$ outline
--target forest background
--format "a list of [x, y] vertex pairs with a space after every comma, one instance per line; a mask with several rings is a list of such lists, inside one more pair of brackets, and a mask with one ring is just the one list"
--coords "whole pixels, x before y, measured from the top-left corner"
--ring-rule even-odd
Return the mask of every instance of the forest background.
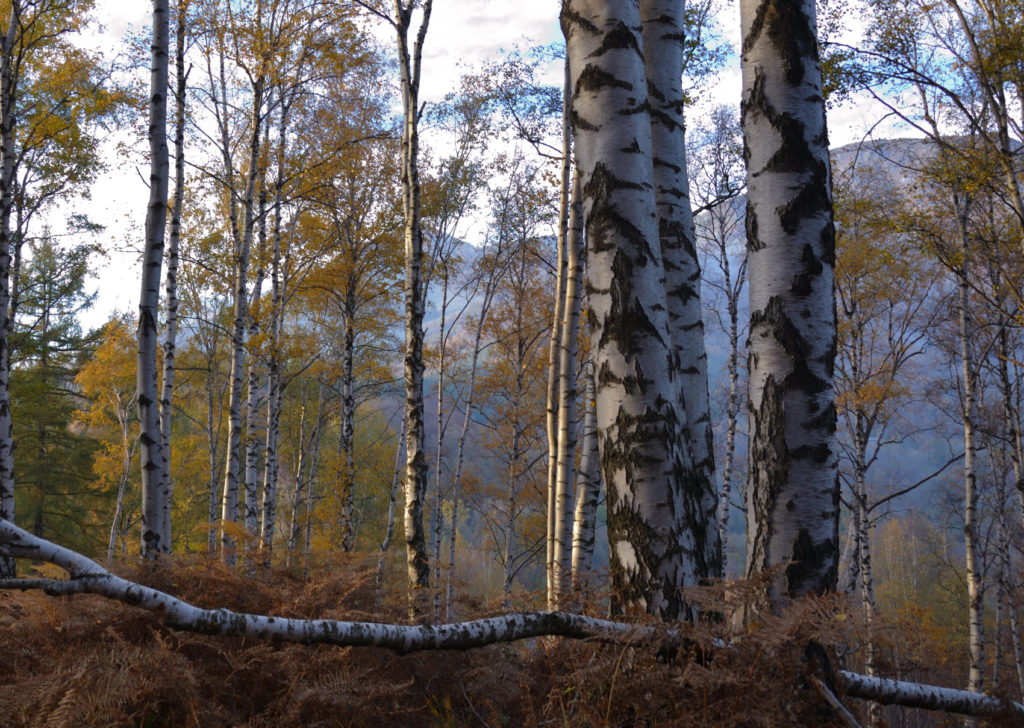
[[[289, 3], [262, 3], [267, 36], [254, 35], [256, 5], [235, 8], [195, 0], [189, 5], [185, 150], [173, 452], [172, 552], [214, 553], [223, 536], [270, 549], [292, 568], [316, 568], [343, 552], [377, 555], [403, 528], [393, 517], [401, 429], [399, 199], [393, 62], [386, 34], [362, 16], [332, 17], [333, 40], [308, 56], [288, 57], [308, 28], [288, 24]], [[840, 335], [837, 378], [844, 512], [841, 584], [885, 625], [878, 659], [904, 677], [964, 685], [969, 653], [964, 538], [964, 389], [969, 379], [977, 386], [983, 613], [990, 636], [986, 672], [1019, 698], [1024, 690], [1024, 662], [1018, 628], [1020, 529], [1019, 368], [1013, 209], [989, 182], [1002, 174], [988, 147], [996, 115], [986, 109], [983, 86], [955, 61], [970, 37], [948, 35], [957, 18], [904, 2], [820, 8], [820, 28], [835, 71], [829, 122], [834, 151]], [[557, 173], [561, 128], [560, 52], [556, 45], [512, 51], [441, 85], [452, 93], [423, 96], [428, 372], [431, 491], [427, 503], [436, 609], [451, 620], [465, 598], [531, 607], [543, 601], [547, 449], [544, 403], [554, 291]], [[92, 294], [101, 256], [121, 249], [100, 279], [100, 290], [136, 289], [121, 240], [141, 239], [141, 221], [98, 212], [116, 196], [92, 185], [112, 167], [132, 170], [144, 135], [144, 53], [97, 56], [86, 3], [38, 3], [57, 31], [28, 71], [32, 103], [18, 176], [19, 295], [10, 342], [18, 524], [89, 555], [132, 559], [140, 517], [133, 316], [124, 312], [97, 326], [109, 307]], [[691, 191], [701, 247], [715, 440], [723, 489], [727, 574], [742, 574], [745, 419], [736, 391], [742, 391], [745, 329], [742, 145], [735, 106], [717, 104], [736, 57], [730, 9], [698, 5], [690, 19], [700, 31], [687, 67]], [[245, 462], [240, 485], [250, 494], [237, 529], [223, 526], [221, 503], [227, 434], [231, 300], [230, 211], [253, 175], [253, 267], [248, 287]], [[956, 301], [968, 262], [975, 319], [965, 343]], [[256, 88], [251, 64], [273, 58], [275, 89]], [[380, 583], [402, 586], [400, 554], [387, 552]], [[962, 218], [976, 247], [965, 254], [948, 233]], [[971, 152], [941, 170], [939, 149], [950, 141]], [[594, 585], [608, 561], [599, 536], [592, 552]], [[1019, 17], [1000, 52], [1022, 48]], [[1011, 120], [1020, 109], [1020, 88], [1009, 74]], [[1011, 155], [1019, 165], [1019, 125], [1009, 124]], [[122, 143], [115, 162], [102, 145], [112, 135]], [[145, 189], [134, 171], [113, 185]], [[963, 344], [973, 350], [965, 374]]]

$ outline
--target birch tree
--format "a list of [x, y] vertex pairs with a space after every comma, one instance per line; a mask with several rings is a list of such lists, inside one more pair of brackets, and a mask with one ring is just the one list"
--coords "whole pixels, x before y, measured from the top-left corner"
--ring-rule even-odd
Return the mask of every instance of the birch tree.
[[149, 119], [150, 170], [150, 194], [145, 227], [145, 242], [138, 328], [138, 389], [137, 402], [140, 426], [140, 450], [142, 473], [142, 553], [145, 558], [154, 558], [157, 554], [170, 552], [169, 483], [163, 480], [163, 440], [161, 428], [157, 382], [157, 356], [159, 292], [162, 268], [169, 179], [169, 159], [166, 130], [169, 44], [169, 9], [167, 0], [154, 0]]
[[161, 480], [167, 496], [163, 502], [162, 531], [171, 534], [171, 502], [173, 495], [173, 484], [170, 465], [172, 407], [175, 373], [175, 360], [178, 314], [178, 302], [177, 283], [181, 221], [185, 187], [184, 172], [184, 147], [186, 88], [185, 53], [185, 31], [188, 0], [178, 0], [176, 16], [175, 53], [175, 135], [174, 139], [175, 159], [175, 186], [169, 233], [169, 244], [167, 250], [167, 269], [165, 286], [166, 306], [166, 318], [163, 341], [163, 365], [160, 400], [160, 426], [162, 451]]
[[[357, 0], [357, 4], [391, 25], [395, 29], [400, 76], [403, 111], [401, 142], [405, 259], [405, 389], [406, 439], [405, 510], [404, 521], [411, 612], [419, 611], [414, 596], [429, 588], [430, 573], [423, 521], [423, 508], [428, 482], [424, 421], [423, 360], [423, 326], [424, 304], [421, 277], [423, 258], [423, 238], [420, 220], [419, 141], [419, 96], [423, 46], [429, 24], [433, 1], [393, 0], [393, 16], [378, 9], [375, 3]], [[420, 10], [418, 26], [411, 47], [409, 35], [415, 10]]]
[[597, 374], [597, 419], [603, 472], [608, 491], [608, 522], [615, 607], [639, 608], [672, 620], [689, 614], [679, 587], [697, 582], [697, 552], [704, 553], [700, 535], [690, 530], [698, 511], [686, 495], [696, 476], [691, 454], [678, 445], [678, 435], [686, 425], [686, 411], [680, 406], [677, 353], [669, 330], [665, 278], [654, 193], [655, 186], [640, 12], [636, 4], [572, 0], [563, 5], [561, 20], [566, 39], [573, 90], [572, 114], [584, 199], [592, 352]]
[[833, 294], [834, 240], [827, 140], [813, 2], [744, 0], [741, 4], [743, 89], [742, 118], [747, 164], [747, 239], [750, 258], [749, 477], [747, 492], [747, 576], [753, 576], [770, 567], [785, 564], [763, 598], [774, 606], [789, 597], [835, 589], [837, 581], [838, 545], [838, 472], [834, 437], [836, 426], [832, 379], [836, 344], [835, 304]]

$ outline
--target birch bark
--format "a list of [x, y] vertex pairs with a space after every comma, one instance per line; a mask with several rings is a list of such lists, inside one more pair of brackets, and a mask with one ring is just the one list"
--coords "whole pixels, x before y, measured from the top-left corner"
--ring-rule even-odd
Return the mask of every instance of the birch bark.
[[185, 20], [188, 4], [186, 0], [179, 0], [177, 9], [175, 55], [176, 84], [175, 89], [175, 186], [169, 233], [169, 243], [167, 251], [167, 269], [165, 285], [166, 307], [166, 319], [163, 346], [164, 355], [160, 402], [160, 425], [162, 449], [161, 479], [167, 494], [162, 511], [162, 529], [164, 533], [171, 534], [171, 505], [173, 497], [173, 480], [171, 476], [171, 443], [172, 401], [175, 377], [175, 361], [178, 307], [177, 283], [181, 221], [184, 191], [184, 144], [186, 73], [184, 64]]
[[394, 0], [394, 18], [391, 22], [396, 29], [403, 104], [402, 173], [405, 261], [405, 415], [407, 423], [406, 442], [405, 507], [404, 519], [410, 603], [410, 612], [418, 613], [429, 586], [430, 574], [423, 522], [423, 506], [428, 480], [424, 424], [423, 359], [423, 327], [424, 305], [421, 278], [423, 243], [420, 219], [420, 187], [418, 165], [418, 129], [422, 50], [432, 10], [432, 0], [423, 0], [419, 25], [411, 50], [408, 38], [415, 1]]
[[145, 226], [145, 242], [139, 311], [138, 340], [137, 404], [140, 424], [140, 454], [142, 474], [142, 518], [141, 551], [146, 559], [170, 551], [169, 517], [165, 520], [165, 509], [169, 508], [169, 484], [162, 479], [163, 454], [157, 382], [157, 356], [159, 294], [167, 208], [169, 165], [166, 128], [166, 106], [168, 86], [169, 26], [169, 9], [167, 0], [154, 0], [149, 121], [149, 137], [151, 161], [150, 180], [150, 193]]
[[578, 340], [581, 314], [584, 242], [583, 237], [581, 181], [578, 171], [574, 176], [567, 233], [565, 242], [566, 262], [563, 314], [560, 330], [558, 378], [558, 414], [557, 463], [554, 522], [555, 526], [553, 555], [555, 608], [571, 584], [573, 543], [573, 487], [575, 479], [576, 424], [576, 402], [577, 398], [576, 377]]
[[592, 355], [596, 367], [598, 429], [603, 473], [608, 492], [608, 522], [615, 609], [638, 608], [670, 620], [688, 616], [689, 610], [678, 588], [695, 582], [695, 540], [684, 524], [685, 488], [694, 477], [692, 462], [676, 441], [686, 415], [678, 404], [677, 355], [670, 336], [666, 311], [665, 283], [655, 205], [650, 123], [639, 10], [635, 3], [614, 3], [597, 0], [567, 0], [561, 14], [573, 86], [572, 117], [584, 197]]
[[[247, 314], [247, 291], [248, 271], [254, 226], [254, 197], [259, 168], [260, 135], [262, 127], [262, 114], [264, 79], [259, 77], [253, 85], [253, 105], [249, 150], [249, 168], [244, 196], [244, 222], [241, 234], [235, 234], [233, 302], [229, 407], [229, 426], [222, 507], [222, 520], [225, 524], [236, 522], [238, 514], [238, 482], [242, 440], [241, 406], [242, 400], [242, 376], [245, 360], [245, 325]], [[223, 560], [230, 565], [236, 561], [236, 543], [228, 528], [222, 528]]]
[[838, 471], [834, 437], [836, 421], [832, 380], [836, 347], [836, 321], [833, 289], [834, 239], [827, 137], [815, 25], [815, 7], [810, 0], [745, 0], [741, 2], [743, 89], [742, 118], [748, 174], [747, 232], [750, 278], [750, 342], [749, 361], [750, 469], [747, 493], [747, 576], [753, 576], [772, 566], [790, 564], [773, 581], [763, 599], [774, 605], [789, 597], [836, 588], [838, 545]]
[[559, 409], [559, 372], [560, 356], [559, 349], [562, 333], [567, 266], [566, 241], [568, 230], [572, 138], [570, 118], [571, 92], [571, 77], [568, 56], [564, 65], [562, 124], [562, 153], [559, 198], [559, 216], [556, 245], [556, 280], [551, 332], [549, 341], [546, 421], [548, 441], [547, 516], [546, 566], [548, 609], [555, 609], [562, 592], [556, 553], [560, 549], [556, 544], [560, 527], [559, 511], [560, 507], [557, 490], [559, 463], [560, 434]]
[[640, 0], [643, 51], [650, 109], [653, 160], [653, 177], [661, 251], [664, 265], [668, 325], [677, 360], [680, 395], [678, 406], [686, 412], [680, 433], [694, 463], [693, 477], [684, 481], [684, 510], [680, 515], [692, 537], [696, 577], [703, 580], [720, 577], [722, 570], [721, 544], [717, 524], [718, 488], [716, 483], [707, 368], [701, 305], [701, 271], [697, 257], [686, 161], [684, 106], [681, 72], [685, 62], [683, 25], [686, 3], [675, 0]]
[[585, 369], [585, 408], [580, 461], [577, 478], [572, 547], [572, 572], [574, 585], [582, 582], [584, 574], [592, 569], [595, 539], [597, 509], [600, 493], [601, 479], [597, 429], [596, 400], [593, 366], [589, 361]]
[[[15, 0], [11, 3], [11, 11], [0, 52], [0, 243], [0, 517], [13, 523], [15, 515], [15, 494], [12, 421], [11, 417], [9, 383], [10, 378], [9, 337], [11, 329], [11, 216], [13, 201], [15, 149], [14, 140], [16, 121], [14, 110], [16, 95], [16, 78], [13, 66], [15, 59], [14, 47], [20, 30], [21, 16], [21, 1]], [[0, 576], [11, 577], [15, 575], [14, 558], [0, 557]]]

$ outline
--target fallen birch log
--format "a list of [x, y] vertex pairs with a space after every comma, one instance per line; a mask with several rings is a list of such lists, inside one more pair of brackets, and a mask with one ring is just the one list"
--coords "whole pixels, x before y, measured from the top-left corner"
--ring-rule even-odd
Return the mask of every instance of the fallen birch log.
[[[167, 625], [177, 629], [212, 635], [233, 635], [342, 646], [380, 646], [400, 652], [445, 649], [462, 650], [542, 636], [599, 639], [631, 644], [654, 643], [680, 644], [680, 631], [647, 625], [635, 625], [562, 612], [538, 612], [516, 613], [446, 625], [404, 625], [317, 619], [299, 619], [240, 613], [225, 609], [203, 609], [161, 591], [118, 577], [83, 555], [33, 535], [6, 520], [0, 519], [0, 555], [52, 563], [68, 572], [69, 579], [0, 579], [0, 589], [40, 589], [51, 595], [95, 594], [158, 613]], [[988, 695], [839, 671], [844, 695], [890, 704], [976, 716], [1019, 715], [1024, 719], [1024, 705]]]

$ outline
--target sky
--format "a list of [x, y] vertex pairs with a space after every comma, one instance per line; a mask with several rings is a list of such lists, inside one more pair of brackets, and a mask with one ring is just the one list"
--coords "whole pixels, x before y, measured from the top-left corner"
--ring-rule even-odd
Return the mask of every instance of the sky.
[[[457, 85], [457, 79], [466, 69], [499, 58], [502, 51], [515, 47], [561, 42], [557, 0], [436, 0], [425, 44], [421, 96], [424, 102], [439, 101]], [[95, 184], [87, 206], [90, 216], [108, 227], [107, 244], [120, 251], [140, 250], [148, 193], [144, 180], [149, 177], [143, 161], [118, 160]], [[134, 311], [137, 307], [140, 269], [136, 254], [129, 252], [112, 253], [98, 269], [98, 298], [87, 324], [99, 325], [114, 312]], [[125, 36], [147, 32], [152, 10], [150, 3], [119, 0], [97, 0], [95, 13], [102, 28], [87, 38], [86, 43], [112, 54], [123, 48]], [[830, 112], [829, 122], [832, 144], [838, 146], [859, 139], [877, 116], [877, 112], [863, 104], [854, 103]], [[738, 104], [740, 89], [739, 60], [734, 56], [702, 93], [704, 108], [719, 103]], [[720, 30], [735, 48], [739, 41], [738, 3], [725, 2], [718, 14]], [[386, 47], [393, 47], [393, 30], [382, 22], [377, 34]], [[560, 84], [560, 69], [552, 69], [552, 84]]]

